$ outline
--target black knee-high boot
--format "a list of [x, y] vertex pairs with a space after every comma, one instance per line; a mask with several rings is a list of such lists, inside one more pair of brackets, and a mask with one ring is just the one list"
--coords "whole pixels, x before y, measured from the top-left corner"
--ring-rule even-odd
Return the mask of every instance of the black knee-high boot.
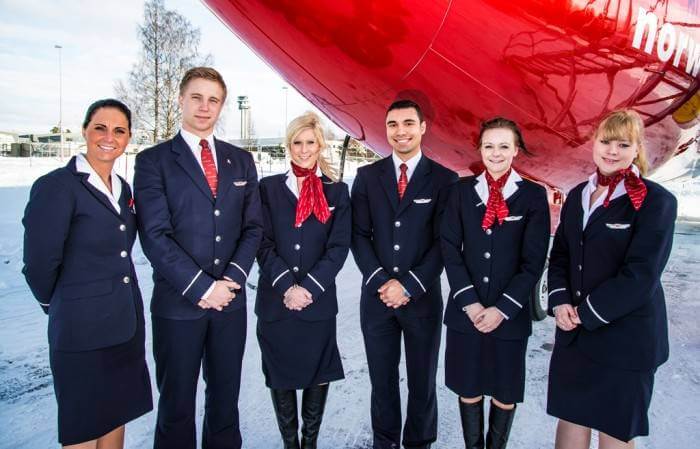
[[486, 449], [505, 449], [507, 444], [515, 412], [515, 406], [510, 410], [505, 410], [500, 408], [491, 402], [489, 417], [489, 427], [486, 440]]
[[328, 393], [329, 385], [325, 384], [307, 388], [303, 390], [302, 401], [302, 411], [301, 411], [303, 423], [302, 428], [302, 440], [301, 449], [316, 449], [318, 436], [326, 403]]
[[483, 398], [479, 401], [475, 403], [466, 403], [458, 398], [463, 435], [466, 449], [484, 449], [484, 419]]
[[300, 449], [298, 433], [298, 418], [296, 390], [281, 390], [271, 389], [272, 400], [279, 428], [285, 449]]

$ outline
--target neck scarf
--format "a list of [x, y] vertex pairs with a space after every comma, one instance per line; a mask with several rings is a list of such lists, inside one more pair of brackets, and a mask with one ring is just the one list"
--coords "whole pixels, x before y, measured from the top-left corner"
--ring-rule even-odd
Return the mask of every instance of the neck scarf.
[[486, 170], [485, 175], [488, 184], [489, 194], [489, 198], [487, 204], [486, 211], [482, 221], [482, 229], [486, 230], [492, 226], [497, 219], [500, 226], [509, 213], [508, 207], [502, 194], [502, 190], [510, 175], [511, 171], [510, 169], [496, 181]]
[[646, 196], [647, 192], [646, 186], [639, 176], [636, 175], [630, 166], [615, 173], [609, 176], [604, 175], [597, 169], [597, 182], [599, 186], [607, 186], [608, 190], [603, 205], [606, 209], [609, 205], [611, 197], [615, 189], [619, 182], [624, 180], [624, 186], [635, 210], [639, 210]]
[[291, 164], [294, 175], [298, 178], [305, 178], [302, 185], [297, 204], [295, 220], [295, 227], [300, 227], [305, 220], [310, 216], [312, 212], [321, 223], [326, 223], [330, 216], [330, 211], [323, 191], [321, 179], [316, 175], [317, 163], [310, 169], [301, 168], [293, 162]]

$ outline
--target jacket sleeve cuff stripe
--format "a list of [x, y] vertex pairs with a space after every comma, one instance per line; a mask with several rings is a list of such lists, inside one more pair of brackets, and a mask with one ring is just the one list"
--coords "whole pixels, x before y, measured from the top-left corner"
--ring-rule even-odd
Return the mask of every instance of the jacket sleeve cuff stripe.
[[553, 290], [548, 293], [548, 297], [551, 297], [552, 295], [561, 291], [565, 291], [568, 289], [564, 288], [558, 288]]
[[417, 276], [410, 270], [409, 269], [409, 274], [414, 278], [424, 292], [428, 292], [427, 291], [423, 284]]
[[285, 275], [291, 270], [287, 269], [277, 276], [273, 281], [271, 285], [272, 285], [273, 288], [277, 282]]
[[365, 286], [367, 286], [370, 282], [373, 277], [382, 270], [382, 267], [379, 267], [370, 275], [366, 281]]
[[234, 262], [230, 262], [230, 265], [232, 265], [239, 269], [243, 274], [245, 278], [246, 280], [248, 276], [248, 275], [245, 270], [242, 269], [239, 265]]
[[461, 293], [462, 293], [468, 290], [473, 288], [473, 285], [469, 285], [459, 290], [453, 294], [453, 298], [454, 298]]
[[322, 292], [325, 292], [325, 290], [323, 286], [309, 273], [306, 275], [320, 288]]
[[589, 299], [590, 297], [590, 295], [589, 294], [586, 298], [586, 302], [588, 306], [591, 311], [599, 320], [605, 324], [609, 324], [609, 322], [602, 318], [596, 311], [593, 307]]
[[183, 297], [186, 293], [192, 286], [196, 281], [198, 277], [202, 274], [202, 270], [200, 269], [189, 284], [183, 291], [182, 293]]
[[520, 308], [522, 309], [523, 305], [518, 302], [513, 298], [507, 294], [505, 293], [503, 293], [503, 297], [504, 296], [519, 307]]

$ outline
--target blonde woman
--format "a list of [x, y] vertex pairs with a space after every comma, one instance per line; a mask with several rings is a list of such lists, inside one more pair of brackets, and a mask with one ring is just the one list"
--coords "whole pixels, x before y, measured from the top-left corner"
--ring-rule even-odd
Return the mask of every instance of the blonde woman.
[[[287, 173], [262, 178], [260, 188], [264, 222], [264, 234], [258, 257], [260, 276], [255, 310], [258, 317], [257, 334], [261, 350], [263, 370], [270, 391], [285, 449], [315, 448], [328, 392], [328, 382], [343, 379], [344, 375], [336, 341], [336, 326], [337, 302], [335, 280], [347, 257], [351, 240], [351, 212], [347, 184], [335, 181], [335, 173], [321, 153], [326, 146], [320, 121], [316, 114], [309, 112], [292, 120], [287, 129], [286, 147], [291, 159], [291, 167]], [[303, 389], [301, 412], [303, 420], [301, 446], [298, 435], [297, 389]]]
[[600, 432], [599, 445], [601, 449], [634, 448], [634, 437], [648, 435], [648, 410], [651, 398], [655, 370], [668, 359], [667, 321], [664, 294], [660, 279], [671, 250], [677, 206], [675, 198], [661, 186], [644, 178], [647, 166], [643, 141], [643, 124], [638, 114], [630, 110], [619, 110], [606, 115], [594, 135], [593, 160], [598, 170], [571, 191], [563, 207], [550, 258], [548, 279], [549, 289], [549, 313], [556, 318], [556, 340], [550, 366], [547, 412], [559, 419], [555, 447], [559, 449], [584, 449], [589, 447], [592, 428]]

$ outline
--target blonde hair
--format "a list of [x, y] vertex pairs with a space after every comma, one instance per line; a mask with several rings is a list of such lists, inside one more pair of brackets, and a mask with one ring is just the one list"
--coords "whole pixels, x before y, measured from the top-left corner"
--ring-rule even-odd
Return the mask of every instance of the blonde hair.
[[639, 114], [633, 110], [629, 109], [622, 109], [613, 111], [607, 114], [598, 126], [594, 138], [606, 140], [626, 140], [637, 144], [638, 149], [638, 153], [633, 162], [637, 167], [642, 175], [646, 175], [648, 168], [648, 162], [646, 154], [646, 150], [643, 144], [644, 134], [644, 124]]
[[285, 142], [286, 149], [291, 155], [291, 145], [294, 139], [303, 131], [307, 129], [312, 130], [319, 145], [320, 149], [318, 159], [318, 165], [322, 173], [336, 183], [339, 178], [336, 169], [332, 166], [323, 153], [327, 146], [324, 136], [324, 131], [319, 116], [313, 112], [309, 111], [291, 120], [287, 128]]

